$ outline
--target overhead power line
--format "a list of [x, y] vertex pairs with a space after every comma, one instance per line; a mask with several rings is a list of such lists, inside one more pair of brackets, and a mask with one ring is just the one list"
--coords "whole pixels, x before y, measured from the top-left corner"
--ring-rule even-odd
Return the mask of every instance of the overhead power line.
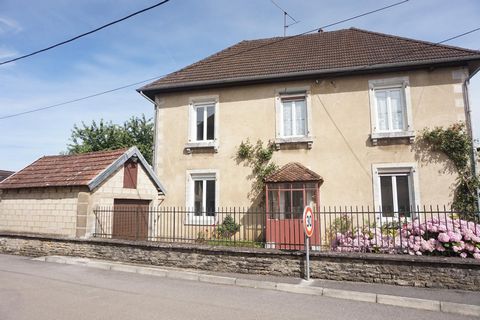
[[[156, 77], [147, 79], [112, 89], [89, 95], [84, 97], [78, 98], [60, 103], [30, 110], [0, 117], [0, 120], [2, 120], [27, 114], [44, 110], [65, 105], [84, 100], [106, 94], [123, 89], [141, 84], [146, 82], [155, 80], [161, 78], [166, 75]], [[473, 29], [468, 31], [443, 40], [436, 43], [432, 43], [432, 46], [436, 46], [467, 35], [475, 32], [480, 31], [480, 27]], [[419, 51], [425, 50], [425, 47], [417, 51], [415, 50], [411, 51], [406, 54], [396, 56], [392, 58], [396, 59], [400, 57], [406, 56]], [[372, 66], [376, 64], [371, 64], [367, 66]], [[384, 61], [378, 64], [386, 63]]]
[[30, 53], [25, 55], [1, 62], [0, 61], [0, 65], [2, 65], [10, 63], [33, 56], [38, 54], [69, 43], [78, 39], [94, 33], [113, 25], [128, 19], [137, 15], [155, 8], [160, 6], [170, 1], [171, 0], [165, 0], [158, 3], [143, 9], [135, 12], [124, 17], [111, 22], [106, 24], [102, 26], [74, 37], [39, 50]]
[[[88, 99], [130, 87], [138, 85], [142, 83], [155, 80], [161, 78], [166, 75], [156, 77], [147, 79], [112, 89], [100, 92], [79, 98], [52, 105], [47, 106], [34, 109], [18, 113], [8, 115], [0, 117], [0, 120], [2, 120], [40, 111], [57, 107]], [[475, 32], [479, 31], [480, 27], [473, 29], [468, 31], [451, 37], [446, 39], [432, 44], [432, 46], [439, 45]], [[398, 5], [406, 2], [410, 0], [406, 0], [389, 6]], [[290, 39], [295, 36], [284, 38], [283, 37], [280, 41], [284, 39]], [[405, 55], [408, 55], [418, 51], [411, 51]], [[224, 56], [225, 57], [219, 57], [216, 61], [221, 59], [228, 58]], [[398, 58], [406, 54], [394, 57], [394, 58]], [[381, 9], [378, 9], [371, 12], [377, 12]], [[274, 41], [276, 42], [266, 44], [270, 45], [279, 41]], [[302, 35], [313, 31], [310, 31], [299, 35]], [[241, 52], [242, 53], [251, 50], [245, 50]], [[262, 45], [261, 47], [267, 46], [266, 45]], [[372, 64], [368, 66], [376, 65]], [[364, 16], [365, 14], [359, 15]], [[260, 48], [257, 47], [253, 49]]]
[[209, 63], [214, 62], [228, 58], [236, 56], [241, 54], [259, 49], [265, 47], [281, 42], [305, 35], [310, 33], [317, 32], [326, 28], [336, 25], [371, 14], [404, 4], [411, 0], [402, 0], [404, 1], [397, 2], [390, 5], [366, 12], [352, 17], [335, 22], [322, 26], [306, 31], [302, 33], [291, 36], [286, 37], [282, 37], [274, 41], [269, 42], [241, 51], [233, 53], [229, 55], [220, 56], [215, 59], [208, 60]]
[[[162, 77], [162, 76], [154, 78], [148, 79], [109, 90], [104, 91], [79, 98], [48, 106], [37, 108], [22, 112], [8, 115], [0, 117], [0, 120], [11, 118], [27, 114], [62, 106], [76, 102], [99, 96], [130, 87], [149, 81], [151, 81]], [[408, 2], [410, 0], [405, 0], [377, 9], [346, 19], [336, 22], [305, 32], [301, 34], [288, 37], [284, 37], [277, 41], [268, 43], [265, 45], [260, 46], [250, 49], [234, 54], [227, 56], [221, 57], [213, 61], [216, 61], [239, 54], [272, 44], [299, 36], [316, 31], [319, 29], [324, 28], [357, 18], [373, 13], [388, 9], [389, 8]], [[169, 0], [158, 3], [156, 6], [161, 5]], [[143, 9], [148, 10], [149, 8]], [[17, 58], [20, 59], [21, 57]]]
[[162, 75], [156, 77], [147, 79], [115, 88], [78, 98], [55, 104], [50, 105], [29, 110], [21, 112], [0, 117], [0, 120], [2, 120], [10, 118], [28, 114], [45, 110], [66, 105], [88, 99], [106, 94], [124, 89], [130, 87], [142, 84], [143, 83], [161, 78], [166, 75]]

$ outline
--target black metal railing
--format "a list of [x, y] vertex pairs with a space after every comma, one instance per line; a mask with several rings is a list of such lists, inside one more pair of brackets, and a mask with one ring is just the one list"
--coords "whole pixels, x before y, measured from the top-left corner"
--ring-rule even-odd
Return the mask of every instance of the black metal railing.
[[[368, 207], [324, 207], [319, 211], [314, 211], [314, 233], [310, 242], [312, 250], [347, 252], [366, 252], [453, 255], [480, 257], [480, 228], [478, 212], [472, 213], [459, 212], [445, 207], [425, 207], [409, 208], [408, 213], [390, 211], [386, 214]], [[301, 209], [292, 212], [267, 212], [262, 208], [219, 208], [213, 213], [197, 212], [187, 208], [166, 207], [152, 208], [130, 206], [100, 207], [95, 209], [95, 237], [185, 243], [194, 243], [208, 245], [241, 246], [298, 250], [304, 248], [304, 235]]]

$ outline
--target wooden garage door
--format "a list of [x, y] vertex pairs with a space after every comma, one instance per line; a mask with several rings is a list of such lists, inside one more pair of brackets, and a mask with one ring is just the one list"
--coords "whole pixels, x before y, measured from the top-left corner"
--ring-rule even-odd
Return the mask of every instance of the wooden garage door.
[[148, 212], [150, 201], [148, 200], [120, 199], [114, 199], [114, 206], [113, 225], [112, 236], [117, 239], [138, 240], [147, 240], [148, 234]]

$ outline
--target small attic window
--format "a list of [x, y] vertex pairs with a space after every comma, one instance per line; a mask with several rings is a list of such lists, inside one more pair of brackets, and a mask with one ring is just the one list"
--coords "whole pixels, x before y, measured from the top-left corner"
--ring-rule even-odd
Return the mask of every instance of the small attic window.
[[138, 162], [130, 160], [124, 164], [124, 176], [123, 187], [125, 188], [136, 189], [137, 187], [138, 166]]

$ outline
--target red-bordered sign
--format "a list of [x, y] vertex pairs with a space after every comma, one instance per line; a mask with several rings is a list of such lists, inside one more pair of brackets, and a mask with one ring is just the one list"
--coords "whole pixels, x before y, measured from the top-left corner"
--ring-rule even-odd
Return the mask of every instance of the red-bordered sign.
[[313, 234], [314, 228], [314, 220], [312, 208], [309, 206], [304, 207], [303, 218], [304, 229], [306, 236], [310, 238]]

